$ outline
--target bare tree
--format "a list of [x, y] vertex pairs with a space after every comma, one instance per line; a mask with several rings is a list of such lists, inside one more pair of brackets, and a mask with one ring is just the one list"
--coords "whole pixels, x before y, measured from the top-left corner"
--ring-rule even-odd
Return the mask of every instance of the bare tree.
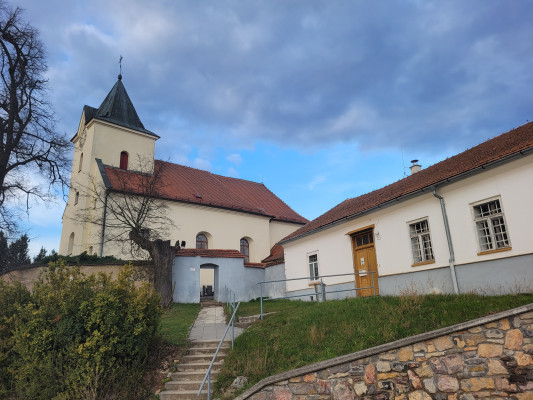
[[[0, 178], [0, 228], [12, 232], [17, 226], [6, 200], [24, 195], [28, 207], [30, 198], [35, 197], [46, 200], [51, 197], [51, 185], [58, 183], [66, 183], [64, 174], [69, 164], [66, 156], [69, 143], [63, 135], [59, 135], [54, 129], [53, 113], [47, 99], [47, 80], [45, 76], [47, 69], [44, 50], [38, 31], [21, 18], [22, 9], [18, 8], [12, 9], [5, 1], [0, 0]], [[26, 177], [33, 174], [37, 174], [46, 179], [49, 184], [43, 188]]]
[[79, 211], [76, 218], [79, 221], [100, 225], [102, 230], [101, 245], [105, 242], [120, 246], [123, 251], [127, 251], [136, 258], [142, 258], [142, 251], [147, 252], [154, 266], [153, 272], [154, 286], [161, 296], [163, 306], [168, 306], [172, 301], [172, 266], [176, 253], [179, 248], [179, 242], [172, 246], [170, 240], [162, 240], [169, 235], [170, 228], [174, 225], [172, 220], [168, 216], [168, 203], [164, 199], [165, 187], [163, 177], [165, 164], [156, 162], [154, 166], [148, 161], [141, 161], [141, 171], [129, 171], [100, 164], [100, 168], [105, 170], [104, 182], [100, 184], [94, 179], [90, 179], [91, 187], [84, 190], [84, 195], [89, 199], [87, 207]]

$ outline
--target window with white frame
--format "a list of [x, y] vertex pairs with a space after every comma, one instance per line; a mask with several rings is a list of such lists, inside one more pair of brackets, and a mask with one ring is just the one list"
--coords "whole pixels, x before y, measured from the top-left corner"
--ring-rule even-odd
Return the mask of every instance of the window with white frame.
[[425, 219], [410, 224], [409, 227], [413, 257], [413, 263], [415, 264], [434, 261], [434, 256], [432, 248], [430, 232], [428, 221], [429, 220]]
[[496, 199], [484, 203], [478, 204], [473, 206], [473, 211], [475, 224], [478, 237], [479, 249], [481, 252], [507, 248], [511, 247], [500, 199]]
[[310, 279], [313, 280], [317, 280], [319, 276], [318, 263], [318, 255], [319, 254], [316, 253], [308, 255], [308, 262], [310, 274]]

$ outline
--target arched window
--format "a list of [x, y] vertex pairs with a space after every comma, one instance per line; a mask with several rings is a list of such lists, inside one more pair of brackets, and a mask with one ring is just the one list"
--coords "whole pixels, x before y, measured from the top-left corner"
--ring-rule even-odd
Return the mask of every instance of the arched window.
[[82, 168], [83, 160], [83, 154], [82, 152], [80, 156], [79, 165], [78, 172], [80, 172]]
[[69, 238], [68, 245], [68, 249], [67, 251], [68, 255], [71, 255], [73, 251], [74, 240], [74, 236], [75, 236], [74, 232], [72, 232]]
[[74, 205], [77, 205], [79, 201], [79, 192], [76, 191], [75, 196]]
[[196, 248], [199, 249], [208, 249], [208, 240], [205, 234], [198, 234], [196, 237]]
[[240, 241], [240, 251], [244, 256], [244, 262], [247, 263], [249, 262], [249, 245], [248, 241], [244, 238], [243, 237]]
[[128, 154], [126, 151], [122, 151], [120, 155], [120, 164], [119, 168], [122, 169], [127, 170], [128, 166]]

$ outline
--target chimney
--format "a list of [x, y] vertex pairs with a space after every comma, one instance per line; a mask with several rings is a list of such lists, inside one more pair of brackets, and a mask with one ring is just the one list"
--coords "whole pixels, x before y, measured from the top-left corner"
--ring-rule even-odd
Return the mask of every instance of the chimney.
[[412, 175], [420, 171], [421, 169], [421, 165], [418, 164], [418, 160], [416, 159], [412, 160], [411, 161], [412, 165], [410, 166], [411, 174]]

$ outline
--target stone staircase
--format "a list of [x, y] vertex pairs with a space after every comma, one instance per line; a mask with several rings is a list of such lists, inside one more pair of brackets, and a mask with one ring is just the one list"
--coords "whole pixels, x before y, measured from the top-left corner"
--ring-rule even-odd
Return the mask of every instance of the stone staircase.
[[[165, 390], [160, 392], [159, 396], [161, 400], [192, 400], [207, 399], [207, 380], [201, 396], [197, 396], [198, 391], [219, 343], [219, 340], [194, 340], [188, 352], [181, 360], [177, 368], [177, 372], [171, 373], [171, 380], [165, 384]], [[211, 380], [212, 388], [220, 370], [228, 351], [231, 347], [231, 341], [224, 341], [218, 354], [211, 372]]]

